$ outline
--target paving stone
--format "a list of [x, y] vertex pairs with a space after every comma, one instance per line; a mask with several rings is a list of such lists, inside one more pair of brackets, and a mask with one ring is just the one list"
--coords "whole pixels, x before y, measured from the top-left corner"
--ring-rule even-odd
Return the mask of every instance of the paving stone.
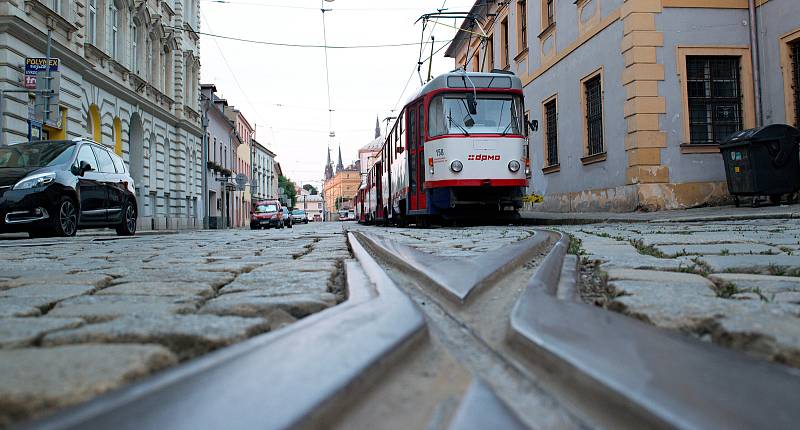
[[116, 279], [114, 285], [118, 284], [136, 282], [192, 282], [201, 283], [216, 289], [232, 281], [236, 276], [230, 273], [222, 272], [216, 272], [200, 271], [193, 268], [189, 269], [178, 267], [172, 265], [163, 269], [153, 270], [154, 269], [146, 270], [142, 269], [136, 270], [132, 270]]
[[[777, 303], [787, 303], [796, 305], [800, 305], [800, 292], [787, 292], [783, 293], [776, 293], [769, 298]], [[800, 313], [797, 314], [800, 315]]]
[[7, 290], [0, 291], [0, 298], [38, 298], [45, 299], [49, 303], [54, 303], [61, 300], [94, 292], [96, 288], [92, 286], [82, 285], [34, 285], [32, 286], [25, 286], [14, 288]]
[[163, 347], [152, 345], [81, 345], [50, 348], [30, 348], [10, 350], [0, 350], [0, 427], [4, 427], [12, 422], [35, 417], [59, 408], [85, 401], [95, 396], [114, 389], [124, 384], [176, 363], [176, 357]]
[[708, 266], [711, 272], [741, 272], [779, 275], [783, 273], [800, 273], [800, 255], [730, 255], [728, 256], [705, 256], [701, 258]]
[[710, 280], [716, 283], [731, 283], [739, 289], [759, 290], [765, 294], [773, 294], [794, 291], [800, 291], [800, 277], [780, 276], [741, 273], [715, 273], [708, 276]]
[[49, 317], [27, 318], [4, 318], [0, 319], [0, 349], [18, 348], [30, 346], [38, 339], [48, 333], [63, 329], [80, 327], [84, 322], [81, 318], [53, 318]]
[[779, 248], [773, 246], [753, 243], [740, 244], [734, 243], [729, 244], [676, 245], [660, 245], [656, 247], [664, 253], [671, 256], [688, 254], [693, 255], [710, 255], [733, 254], [752, 254], [771, 253], [778, 254], [782, 252]]
[[80, 328], [58, 332], [45, 336], [42, 345], [49, 346], [82, 343], [154, 343], [163, 345], [177, 354], [180, 359], [187, 359], [245, 339], [269, 329], [269, 322], [261, 318], [243, 318], [232, 316], [194, 315], [134, 315], [122, 317], [103, 323], [87, 325]]
[[111, 286], [97, 292], [96, 295], [100, 296], [113, 295], [136, 295], [159, 296], [192, 296], [209, 297], [215, 294], [215, 290], [209, 285], [204, 283], [184, 282], [156, 282], [130, 282]]
[[183, 300], [160, 296], [134, 295], [93, 295], [89, 296], [83, 296], [63, 301], [54, 307], [47, 315], [57, 317], [78, 317], [90, 322], [101, 322], [128, 315], [179, 314], [184, 314], [194, 312], [199, 301], [188, 299]]
[[277, 309], [283, 310], [296, 318], [302, 318], [310, 314], [318, 312], [336, 304], [336, 297], [329, 293], [275, 295], [263, 296], [244, 293], [222, 295], [209, 301], [200, 309], [199, 313], [208, 313], [218, 315], [231, 315], [245, 317], [262, 317]]
[[54, 274], [39, 274], [35, 272], [26, 276], [0, 283], [0, 289], [5, 289], [23, 286], [38, 285], [86, 285], [101, 288], [109, 284], [112, 278], [106, 275], [91, 273], [66, 274], [62, 273]]
[[0, 318], [13, 317], [32, 317], [41, 315], [40, 309], [34, 306], [31, 306], [26, 303], [20, 304], [21, 300], [15, 303], [8, 303], [2, 298], [0, 298]]
[[719, 320], [717, 329], [712, 332], [712, 338], [716, 343], [744, 351], [752, 355], [787, 364], [791, 366], [800, 367], [800, 318], [790, 317], [781, 312], [746, 312], [748, 313], [731, 314]]

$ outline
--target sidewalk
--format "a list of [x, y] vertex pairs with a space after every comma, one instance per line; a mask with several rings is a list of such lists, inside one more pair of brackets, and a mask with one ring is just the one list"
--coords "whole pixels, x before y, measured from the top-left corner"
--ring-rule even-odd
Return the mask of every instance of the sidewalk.
[[615, 222], [622, 223], [655, 222], [688, 222], [711, 221], [724, 221], [754, 219], [771, 219], [800, 218], [800, 203], [791, 205], [767, 206], [757, 208], [728, 206], [696, 208], [692, 209], [651, 212], [627, 212], [623, 213], [603, 212], [559, 213], [553, 212], [521, 211], [520, 214], [527, 224], [558, 225], [601, 223]]
[[572, 252], [581, 256], [581, 294], [584, 301], [622, 313], [660, 327], [674, 330], [767, 360], [800, 368], [800, 205], [758, 208], [705, 208], [683, 211], [623, 214], [536, 214], [536, 220], [554, 222], [567, 220], [568, 225], [556, 228], [573, 236]]

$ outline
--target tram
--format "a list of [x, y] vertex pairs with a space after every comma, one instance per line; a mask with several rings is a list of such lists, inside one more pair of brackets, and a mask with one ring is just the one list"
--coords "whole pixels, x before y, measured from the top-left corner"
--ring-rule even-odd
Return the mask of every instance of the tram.
[[518, 210], [522, 205], [522, 197], [530, 175], [529, 149], [521, 80], [509, 72], [495, 71], [488, 73], [468, 72], [457, 70], [439, 76], [428, 83], [403, 107], [358, 192], [356, 203], [359, 222], [403, 225], [409, 222], [420, 224], [468, 218], [515, 220], [519, 218]]

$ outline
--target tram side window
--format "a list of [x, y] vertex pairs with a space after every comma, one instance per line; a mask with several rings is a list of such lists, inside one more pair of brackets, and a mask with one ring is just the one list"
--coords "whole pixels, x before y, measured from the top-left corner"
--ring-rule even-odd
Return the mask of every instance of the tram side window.
[[398, 118], [398, 126], [400, 130], [399, 135], [399, 139], [397, 143], [398, 148], [402, 148], [404, 145], [406, 136], [405, 133], [404, 120], [405, 122], [405, 112], [401, 112], [401, 113]]
[[408, 156], [410, 169], [409, 174], [409, 183], [410, 193], [414, 195], [417, 191], [416, 184], [416, 160], [417, 156], [415, 152], [416, 146], [416, 129], [415, 125], [416, 117], [414, 109], [410, 109], [408, 115], [408, 146], [409, 152]]

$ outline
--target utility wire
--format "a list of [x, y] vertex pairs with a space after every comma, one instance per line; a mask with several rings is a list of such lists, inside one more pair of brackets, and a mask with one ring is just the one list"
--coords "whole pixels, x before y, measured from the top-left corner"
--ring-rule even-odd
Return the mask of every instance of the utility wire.
[[[317, 8], [306, 6], [301, 6], [285, 5], [265, 3], [255, 2], [234, 1], [220, 0], [201, 0], [205, 2], [232, 5], [243, 5], [276, 8], [294, 9], [303, 10], [319, 10]], [[361, 12], [384, 11], [420, 10], [423, 8], [401, 7], [366, 7], [364, 8], [337, 8], [336, 11]], [[467, 8], [471, 6], [463, 6]]]
[[[215, 44], [222, 58], [224, 63], [235, 83], [244, 97], [245, 100], [251, 108], [258, 118], [266, 124], [268, 123], [255, 107], [255, 106], [250, 100], [248, 96], [248, 92], [244, 90], [237, 77], [224, 54], [224, 53], [215, 38], [214, 40]], [[205, 23], [209, 30], [213, 31], [208, 21], [205, 16], [201, 11], [201, 18]]]
[[[403, 47], [406, 46], [418, 46], [420, 42], [397, 43], [385, 44], [361, 45], [345, 45], [309, 44], [289, 43], [279, 42], [263, 41], [222, 35], [198, 31], [194, 31], [195, 34], [216, 38], [263, 45], [300, 48], [314, 48], [337, 49], [354, 49], [377, 48]], [[189, 31], [182, 27], [172, 26], [163, 26], [166, 28], [185, 31]], [[448, 43], [452, 40], [435, 41], [435, 43]], [[423, 42], [427, 45], [433, 42]]]
[[329, 135], [329, 143], [333, 139], [334, 135], [332, 120], [332, 116], [333, 110], [331, 100], [330, 79], [328, 55], [328, 50], [326, 22], [325, 16], [326, 10], [324, 7], [324, 0], [321, 0], [322, 23], [323, 27], [324, 56], [325, 64], [326, 87], [328, 107], [329, 125], [330, 134]]

